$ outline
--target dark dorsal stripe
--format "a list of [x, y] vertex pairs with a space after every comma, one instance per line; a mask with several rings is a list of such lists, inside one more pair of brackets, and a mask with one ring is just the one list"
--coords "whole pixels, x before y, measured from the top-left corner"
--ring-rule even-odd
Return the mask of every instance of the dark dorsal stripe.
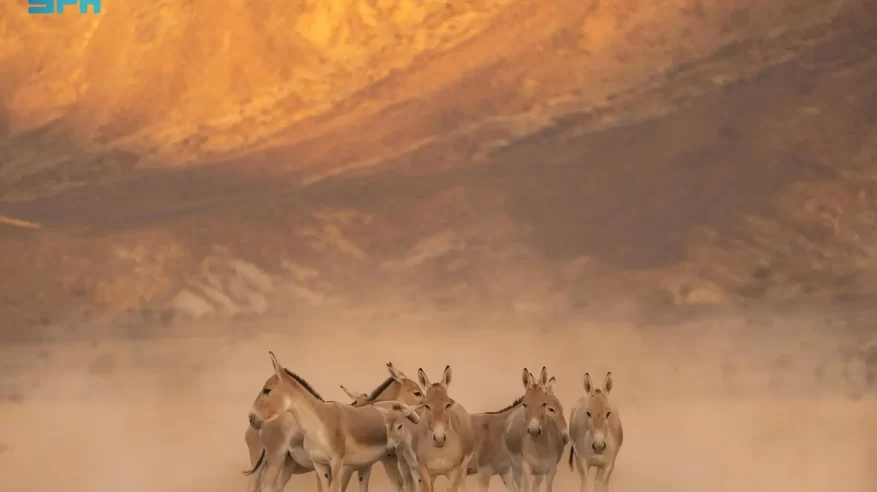
[[389, 377], [370, 393], [367, 398], [367, 401], [373, 401], [392, 384], [395, 380], [393, 377]]
[[505, 412], [514, 408], [520, 405], [525, 397], [521, 396], [513, 402], [506, 407], [500, 410], [495, 411], [485, 412], [487, 414], [497, 414]]
[[316, 398], [321, 401], [325, 401], [313, 388], [309, 383], [302, 378], [296, 374], [285, 368], [284, 369], [285, 373], [296, 381], [310, 393]]

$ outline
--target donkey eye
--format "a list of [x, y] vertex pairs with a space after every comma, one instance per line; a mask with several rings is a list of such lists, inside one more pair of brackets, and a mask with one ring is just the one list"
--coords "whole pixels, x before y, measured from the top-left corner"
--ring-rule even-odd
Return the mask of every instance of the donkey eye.
[[589, 418], [592, 417], [591, 412], [587, 411], [586, 414]]
[[450, 409], [452, 407], [453, 403], [454, 402], [451, 402], [447, 403], [445, 407], [446, 409]]
[[529, 407], [528, 406], [528, 405], [524, 403], [521, 405], [525, 408]]
[[424, 407], [425, 407], [427, 411], [432, 411], [432, 409], [431, 405], [424, 405]]
[[549, 406], [548, 411], [552, 413], [556, 413], [555, 409], [551, 407], [550, 408]]
[[542, 406], [545, 407], [547, 407], [547, 402], [544, 402]]
[[268, 396], [270, 394], [271, 390], [270, 388], [265, 388], [262, 390], [262, 394], [266, 396]]
[[414, 394], [414, 396], [418, 397], [422, 397], [422, 393], [420, 391], [416, 391], [412, 394]]
[[611, 414], [611, 411], [609, 413], [608, 411], [606, 415], [607, 419]]
[[402, 430], [402, 426], [403, 428], [402, 424], [398, 424], [397, 426], [397, 430]]

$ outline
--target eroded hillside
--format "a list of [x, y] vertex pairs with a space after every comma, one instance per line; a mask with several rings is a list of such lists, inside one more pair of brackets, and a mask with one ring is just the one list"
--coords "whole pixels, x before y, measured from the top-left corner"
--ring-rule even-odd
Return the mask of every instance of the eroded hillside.
[[0, 157], [0, 214], [39, 223], [41, 230], [0, 224], [0, 314], [9, 333], [67, 333], [83, 320], [126, 318], [136, 326], [161, 326], [180, 318], [301, 312], [310, 309], [385, 310], [477, 309], [505, 312], [567, 312], [621, 302], [633, 309], [661, 306], [861, 300], [877, 295], [877, 23], [871, 3], [843, 1], [489, 1], [413, 2], [409, 1], [275, 2], [258, 13], [249, 1], [113, 3], [100, 16], [28, 16], [23, 5], [0, 5]]

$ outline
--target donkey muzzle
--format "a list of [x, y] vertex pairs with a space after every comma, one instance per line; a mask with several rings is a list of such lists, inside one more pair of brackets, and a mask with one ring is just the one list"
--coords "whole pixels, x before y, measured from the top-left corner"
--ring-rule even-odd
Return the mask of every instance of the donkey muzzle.
[[248, 417], [249, 422], [250, 426], [256, 430], [260, 430], [262, 425], [262, 421], [255, 413], [251, 412]]

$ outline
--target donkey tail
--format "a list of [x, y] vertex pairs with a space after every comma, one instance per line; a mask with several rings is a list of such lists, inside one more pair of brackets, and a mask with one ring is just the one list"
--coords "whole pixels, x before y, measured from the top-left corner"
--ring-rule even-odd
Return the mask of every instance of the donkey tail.
[[252, 469], [242, 472], [242, 475], [249, 476], [256, 472], [260, 467], [265, 460], [266, 452], [265, 448], [263, 447], [259, 457], [257, 461], [254, 465]]

